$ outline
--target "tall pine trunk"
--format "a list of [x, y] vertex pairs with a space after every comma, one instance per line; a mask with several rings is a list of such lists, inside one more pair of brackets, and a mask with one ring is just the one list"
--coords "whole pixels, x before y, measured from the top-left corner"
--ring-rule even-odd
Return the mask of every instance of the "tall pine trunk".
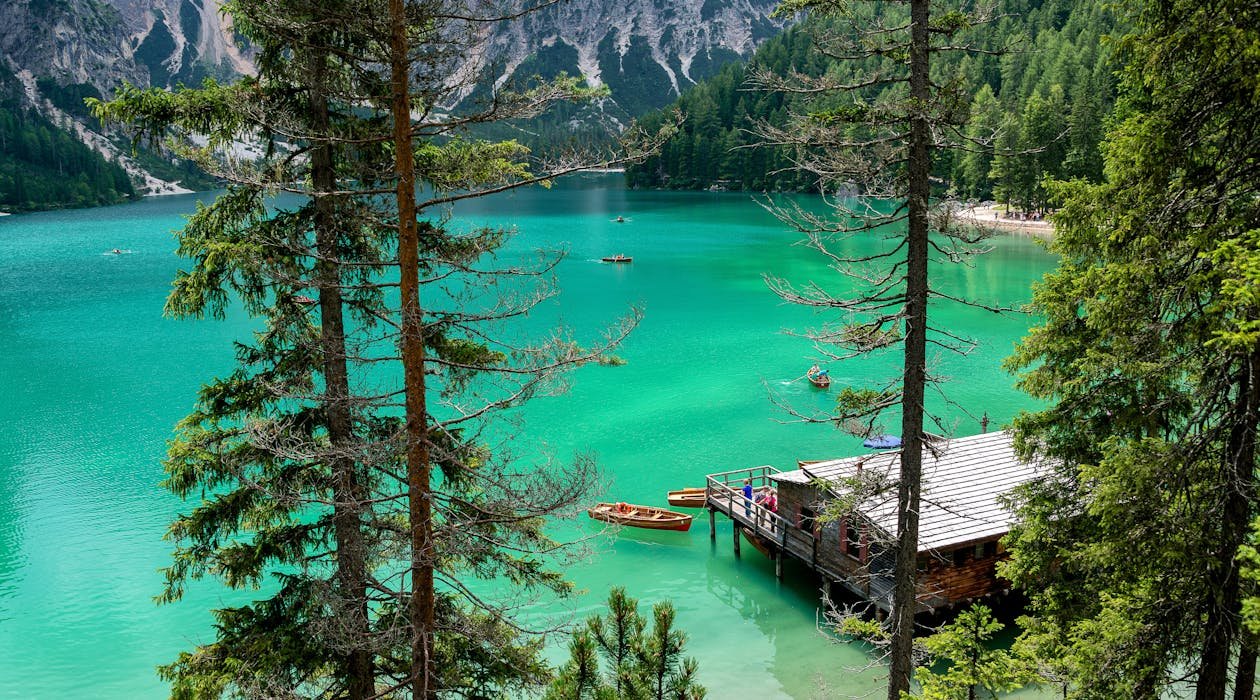
[[1240, 636], [1240, 649], [1238, 661], [1238, 668], [1234, 683], [1233, 700], [1253, 700], [1257, 658], [1257, 648], [1255, 635], [1243, 630]]
[[435, 597], [434, 586], [434, 550], [431, 494], [431, 472], [424, 370], [425, 354], [423, 313], [419, 300], [418, 234], [416, 216], [415, 174], [411, 129], [410, 90], [406, 13], [404, 0], [389, 0], [391, 91], [392, 95], [393, 143], [396, 157], [399, 266], [400, 279], [401, 351], [404, 374], [405, 404], [405, 432], [409, 513], [411, 535], [411, 596], [409, 613], [412, 632], [411, 657], [412, 697], [417, 700], [435, 699], [437, 692], [436, 671], [433, 658]]
[[352, 454], [354, 438], [350, 403], [343, 303], [336, 225], [336, 177], [330, 135], [330, 121], [327, 91], [327, 57], [318, 52], [313, 59], [310, 108], [311, 127], [316, 139], [324, 139], [314, 145], [311, 156], [311, 172], [314, 191], [314, 223], [317, 253], [315, 274], [321, 318], [320, 343], [325, 384], [324, 409], [332, 457], [329, 465], [333, 476], [334, 528], [337, 557], [337, 579], [344, 615], [342, 622], [350, 637], [347, 645], [350, 650], [345, 661], [347, 696], [350, 700], [363, 700], [374, 695], [373, 659], [366, 647], [368, 634], [367, 573], [362, 526], [362, 488]]
[[1251, 519], [1256, 463], [1256, 433], [1260, 418], [1260, 353], [1253, 353], [1247, 357], [1234, 382], [1237, 388], [1236, 401], [1230, 422], [1232, 426], [1226, 445], [1227, 494], [1220, 521], [1220, 548], [1208, 581], [1208, 594], [1213, 596], [1206, 622], [1206, 632], [1198, 675], [1196, 700], [1224, 700], [1228, 683], [1229, 662], [1239, 637], [1240, 581], [1236, 556], [1245, 539]]
[[927, 278], [930, 133], [927, 106], [931, 97], [929, 75], [929, 0], [911, 0], [910, 85], [911, 116], [909, 125], [908, 180], [908, 240], [906, 265], [905, 338], [902, 401], [902, 447], [898, 492], [897, 552], [892, 608], [892, 640], [888, 700], [900, 700], [902, 693], [908, 691], [913, 668], [912, 656], [917, 585], [916, 580], [923, 441], [928, 284]]

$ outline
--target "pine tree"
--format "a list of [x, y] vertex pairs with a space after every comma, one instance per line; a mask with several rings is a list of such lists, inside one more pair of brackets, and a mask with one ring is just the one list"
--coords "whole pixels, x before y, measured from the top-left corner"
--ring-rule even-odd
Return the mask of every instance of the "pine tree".
[[[833, 196], [834, 215], [824, 218], [792, 205], [777, 208], [778, 215], [806, 235], [806, 242], [861, 285], [851, 297], [836, 296], [815, 282], [798, 287], [783, 279], [767, 279], [770, 289], [787, 301], [846, 314], [844, 320], [807, 334], [821, 352], [836, 360], [900, 347], [903, 365], [899, 377], [878, 388], [845, 388], [827, 421], [864, 435], [875, 431], [879, 415], [896, 406], [901, 414], [900, 472], [895, 485], [898, 516], [893, 549], [896, 553], [890, 621], [888, 699], [897, 700], [908, 690], [913, 669], [913, 641], [919, 597], [916, 583], [923, 454], [926, 441], [927, 348], [930, 331], [934, 343], [948, 347], [960, 339], [946, 329], [929, 326], [928, 299], [955, 299], [931, 287], [927, 267], [930, 248], [958, 261], [980, 251], [972, 246], [982, 235], [951, 222], [948, 215], [931, 216], [932, 175], [938, 151], [959, 146], [969, 100], [957, 81], [934, 85], [931, 77], [934, 55], [959, 50], [954, 41], [966, 42], [967, 31], [983, 17], [959, 11], [931, 12], [930, 0], [910, 0], [906, 14], [877, 3], [850, 3], [831, 0], [802, 0], [782, 3], [779, 12], [808, 11], [851, 23], [845, 28], [816, 35], [813, 45], [836, 62], [857, 64], [841, 78], [797, 75], [784, 79], [765, 69], [753, 74], [757, 86], [790, 94], [820, 95], [785, 128], [763, 121], [759, 131], [767, 144], [791, 150], [794, 167], [811, 178], [818, 191]], [[856, 260], [839, 253], [839, 244], [845, 237], [878, 232], [893, 239], [884, 251]], [[931, 228], [943, 235], [938, 241], [928, 239]], [[889, 225], [901, 230], [889, 237]]]
[[1033, 596], [1026, 642], [1070, 676], [1071, 697], [1158, 697], [1189, 672], [1200, 700], [1224, 699], [1236, 658], [1235, 698], [1251, 698], [1256, 656], [1251, 636], [1240, 635], [1243, 587], [1238, 558], [1258, 509], [1256, 435], [1260, 422], [1260, 275], [1260, 183], [1253, 154], [1260, 151], [1260, 104], [1241, 86], [1260, 74], [1260, 18], [1254, 3], [1220, 0], [1196, 2], [1135, 2], [1135, 33], [1123, 40], [1122, 110], [1105, 146], [1106, 183], [1061, 185], [1054, 246], [1061, 263], [1037, 291], [1033, 303], [1047, 320], [1024, 341], [1010, 365], [1023, 371], [1021, 387], [1052, 405], [1016, 422], [1026, 451], [1051, 458], [1046, 478], [1023, 489], [1018, 498], [1022, 523], [1010, 536], [1014, 556], [1006, 574]]
[[[921, 667], [915, 673], [921, 689], [913, 696], [927, 700], [978, 700], [978, 689], [985, 691], [988, 697], [996, 700], [1000, 693], [1011, 692], [1037, 679], [1033, 670], [1019, 654], [1009, 649], [995, 648], [994, 636], [1005, 626], [994, 618], [990, 609], [979, 603], [961, 612], [953, 621], [923, 639], [923, 646], [935, 663]], [[949, 666], [940, 672], [933, 671], [932, 665], [939, 665], [946, 662]]]
[[[617, 587], [610, 592], [606, 616], [594, 615], [587, 620], [586, 628], [576, 632], [570, 645], [570, 658], [544, 696], [549, 700], [696, 700], [704, 697], [706, 690], [695, 681], [697, 665], [694, 659], [682, 657], [687, 636], [674, 628], [674, 608], [669, 602], [662, 602], [653, 606], [653, 625], [649, 627], [638, 611], [638, 602], [627, 596], [624, 589]], [[599, 668], [601, 658], [607, 670]]]
[[[231, 377], [210, 384], [170, 450], [168, 486], [180, 496], [204, 500], [171, 527], [177, 548], [164, 599], [178, 599], [187, 581], [213, 574], [233, 588], [267, 585], [263, 600], [217, 611], [219, 638], [163, 669], [178, 695], [468, 696], [521, 693], [546, 681], [539, 642], [511, 623], [501, 597], [474, 593], [473, 577], [564, 595], [569, 585], [545, 564], [564, 552], [542, 532], [547, 516], [572, 511], [596, 483], [589, 459], [569, 466], [528, 464], [493, 444], [496, 414], [554, 386], [559, 373], [598, 357], [634, 326], [633, 314], [588, 348], [559, 332], [537, 344], [508, 336], [506, 323], [551, 296], [549, 286], [530, 286], [554, 265], [498, 267], [492, 257], [508, 235], [496, 229], [455, 230], [445, 214], [451, 202], [539, 182], [582, 168], [621, 162], [623, 156], [530, 166], [519, 144], [465, 140], [459, 130], [473, 124], [533, 114], [554, 102], [591, 95], [567, 77], [520, 93], [494, 93], [482, 108], [453, 115], [435, 108], [468, 86], [449, 80], [471, 34], [489, 21], [439, 2], [291, 4], [285, 0], [242, 0], [229, 6], [236, 27], [260, 47], [257, 78], [169, 93], [128, 89], [97, 111], [101, 117], [131, 122], [142, 137], [195, 136], [208, 141], [200, 160], [236, 183], [224, 197], [198, 211], [181, 235], [181, 251], [195, 262], [178, 280], [168, 309], [175, 315], [221, 314], [233, 295], [264, 321], [265, 331], [239, 351], [240, 367]], [[229, 155], [238, 140], [259, 140], [267, 147], [263, 161], [242, 163]], [[298, 194], [304, 203], [289, 209], [268, 200], [275, 191]], [[660, 141], [627, 145], [635, 158]], [[403, 284], [401, 300], [385, 292]]]

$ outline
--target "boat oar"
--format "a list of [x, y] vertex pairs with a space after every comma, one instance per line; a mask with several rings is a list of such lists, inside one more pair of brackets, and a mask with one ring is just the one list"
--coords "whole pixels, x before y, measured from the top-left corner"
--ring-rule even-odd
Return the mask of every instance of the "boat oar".
[[794, 383], [792, 382], [798, 381], [803, 378], [805, 378], [809, 376], [809, 375], [808, 371], [807, 373], [790, 381], [789, 383]]

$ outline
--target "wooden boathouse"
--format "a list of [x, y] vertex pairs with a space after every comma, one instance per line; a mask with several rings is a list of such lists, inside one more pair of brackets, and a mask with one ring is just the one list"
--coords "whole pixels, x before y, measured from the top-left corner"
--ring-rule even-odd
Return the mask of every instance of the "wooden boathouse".
[[[801, 464], [798, 470], [782, 471], [766, 466], [709, 474], [706, 484], [706, 505], [710, 512], [711, 537], [716, 537], [715, 514], [721, 512], [734, 520], [734, 547], [738, 554], [741, 534], [776, 561], [776, 574], [781, 577], [783, 557], [795, 558], [819, 574], [827, 586], [838, 584], [884, 611], [890, 611], [895, 562], [896, 494], [900, 450]], [[996, 578], [995, 564], [1006, 556], [999, 541], [1009, 530], [1013, 515], [998, 502], [1001, 495], [1037, 476], [1037, 467], [1016, 457], [1009, 431], [936, 441], [924, 449], [919, 548], [919, 601], [923, 611], [943, 609], [1007, 590], [1008, 585]], [[749, 478], [754, 487], [773, 486], [778, 492], [777, 513], [745, 499], [739, 490]], [[841, 517], [819, 518], [837, 500], [850, 506]]]

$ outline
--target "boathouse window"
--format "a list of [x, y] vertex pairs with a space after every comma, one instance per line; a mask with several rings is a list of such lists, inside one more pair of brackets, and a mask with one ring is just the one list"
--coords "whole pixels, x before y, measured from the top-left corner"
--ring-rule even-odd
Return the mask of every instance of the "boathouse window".
[[984, 557], [994, 557], [998, 552], [998, 543], [995, 539], [984, 543], [983, 554]]
[[954, 550], [952, 554], [952, 562], [954, 566], [961, 566], [966, 563], [968, 548], [959, 548], [961, 549]]
[[817, 512], [813, 509], [807, 506], [802, 506], [800, 510], [800, 515], [798, 525], [801, 530], [812, 533], [814, 531], [817, 518]]
[[857, 526], [852, 522], [846, 520], [844, 530], [844, 544], [843, 551], [851, 557], [858, 558], [861, 546], [861, 541], [860, 532]]

